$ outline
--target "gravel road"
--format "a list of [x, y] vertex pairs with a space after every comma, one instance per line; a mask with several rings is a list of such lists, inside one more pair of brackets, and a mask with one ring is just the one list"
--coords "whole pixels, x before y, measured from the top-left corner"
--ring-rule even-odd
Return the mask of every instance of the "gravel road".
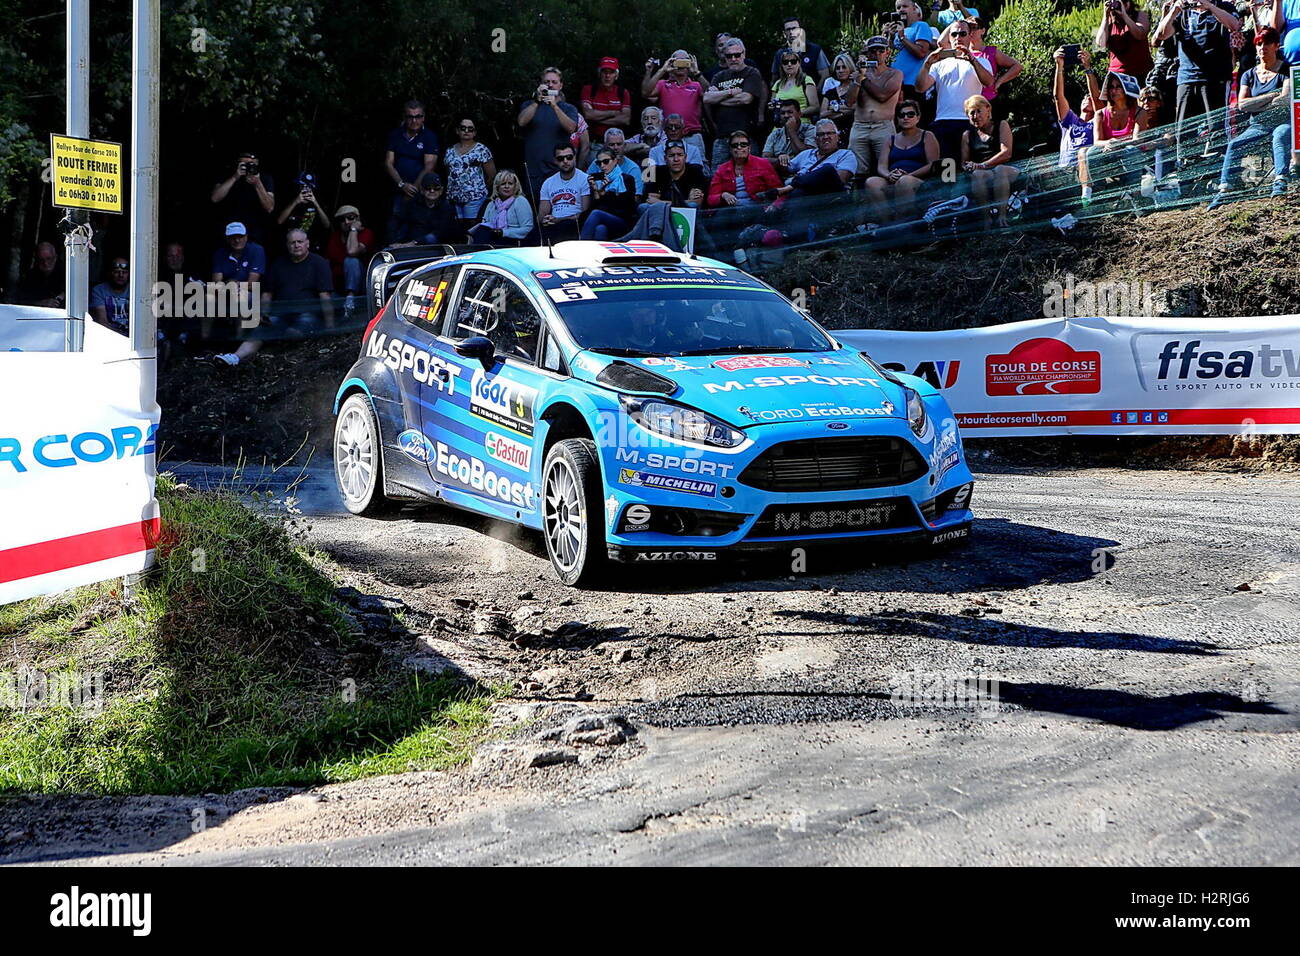
[[[825, 863], [1300, 864], [1300, 543], [1300, 500], [1295, 477], [1109, 470], [979, 474], [975, 535], [969, 548], [933, 557], [848, 550], [808, 553], [806, 571], [792, 573], [791, 556], [715, 567], [628, 572], [618, 592], [576, 592], [555, 583], [538, 540], [469, 516], [429, 508], [379, 522], [341, 516], [326, 477], [315, 473], [297, 489], [315, 542], [341, 565], [349, 585], [404, 601], [408, 633], [393, 644], [411, 666], [512, 683], [519, 691], [497, 707], [500, 733], [464, 771], [410, 774], [302, 791], [270, 790], [201, 798], [21, 799], [0, 804], [0, 859], [6, 862], [233, 863]], [[220, 473], [189, 465], [181, 476], [198, 485]], [[192, 834], [196, 806], [213, 822]]]

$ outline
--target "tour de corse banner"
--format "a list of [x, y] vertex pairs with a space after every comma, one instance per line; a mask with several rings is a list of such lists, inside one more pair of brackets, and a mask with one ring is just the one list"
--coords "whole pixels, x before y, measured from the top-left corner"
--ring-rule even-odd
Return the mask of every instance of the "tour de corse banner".
[[[141, 571], [150, 566], [160, 528], [155, 493], [155, 433], [159, 419], [154, 387], [155, 361], [132, 355], [123, 336], [87, 321], [84, 353], [62, 353], [62, 322], [43, 322], [58, 342], [32, 345], [31, 326], [0, 314], [0, 604]], [[6, 332], [26, 325], [23, 350], [12, 345]]]
[[926, 332], [875, 330], [834, 331], [843, 344], [864, 350], [884, 366], [924, 377], [943, 392], [967, 436], [1274, 434], [1300, 433], [1300, 316], [1249, 319], [1111, 318], [1044, 319], [965, 330]]

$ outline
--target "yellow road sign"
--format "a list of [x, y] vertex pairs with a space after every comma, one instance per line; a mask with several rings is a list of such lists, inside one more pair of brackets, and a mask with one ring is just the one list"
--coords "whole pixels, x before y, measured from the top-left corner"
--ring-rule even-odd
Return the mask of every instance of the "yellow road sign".
[[118, 143], [90, 140], [51, 133], [53, 205], [60, 208], [93, 210], [120, 214], [124, 212], [122, 157], [122, 146]]

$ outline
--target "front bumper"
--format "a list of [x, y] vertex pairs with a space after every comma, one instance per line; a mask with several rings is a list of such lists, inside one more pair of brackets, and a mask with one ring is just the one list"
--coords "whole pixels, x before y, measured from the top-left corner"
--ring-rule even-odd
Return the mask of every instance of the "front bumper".
[[771, 553], [782, 550], [844, 544], [858, 538], [871, 538], [870, 556], [892, 554], [899, 549], [928, 547], [941, 548], [958, 545], [970, 540], [973, 522], [966, 511], [966, 519], [945, 524], [941, 529], [919, 529], [904, 531], [849, 535], [821, 535], [816, 537], [757, 540], [744, 540], [726, 547], [690, 544], [672, 547], [629, 546], [613, 544], [606, 545], [609, 560], [621, 563], [667, 562], [717, 562], [728, 556], [738, 557], [757, 552]]
[[[949, 448], [936, 454], [933, 442], [919, 443], [902, 420], [875, 420], [828, 431], [823, 423], [787, 423], [759, 426], [746, 430], [753, 442], [738, 452], [691, 450], [693, 461], [668, 454], [659, 456], [604, 448], [607, 542], [610, 558], [619, 561], [712, 561], [725, 551], [776, 549], [812, 544], [874, 539], [871, 548], [909, 544], [942, 545], [968, 538], [972, 519], [968, 495], [958, 495], [958, 490], [974, 481], [963, 457]], [[844, 439], [856, 436], [887, 441], [892, 448], [904, 443], [912, 461], [898, 470], [907, 479], [894, 482], [883, 476], [867, 483], [875, 487], [842, 487], [857, 480], [834, 461], [813, 471], [837, 486], [832, 491], [817, 490], [802, 462], [791, 462], [790, 479], [799, 481], [799, 492], [773, 490], [768, 452], [776, 446], [806, 448], [809, 440], [833, 437]], [[751, 478], [768, 487], [754, 487]], [[957, 495], [959, 507], [950, 507]], [[759, 468], [746, 470], [758, 460]]]

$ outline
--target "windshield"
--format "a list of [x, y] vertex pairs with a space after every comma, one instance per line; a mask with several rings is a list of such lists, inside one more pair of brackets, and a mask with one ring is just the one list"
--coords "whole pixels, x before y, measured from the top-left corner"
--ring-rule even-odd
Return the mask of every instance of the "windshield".
[[830, 351], [837, 346], [785, 299], [744, 274], [720, 269], [697, 269], [689, 273], [682, 267], [625, 267], [596, 267], [588, 269], [536, 273], [579, 347], [607, 354], [625, 356], [664, 356], [754, 352]]

